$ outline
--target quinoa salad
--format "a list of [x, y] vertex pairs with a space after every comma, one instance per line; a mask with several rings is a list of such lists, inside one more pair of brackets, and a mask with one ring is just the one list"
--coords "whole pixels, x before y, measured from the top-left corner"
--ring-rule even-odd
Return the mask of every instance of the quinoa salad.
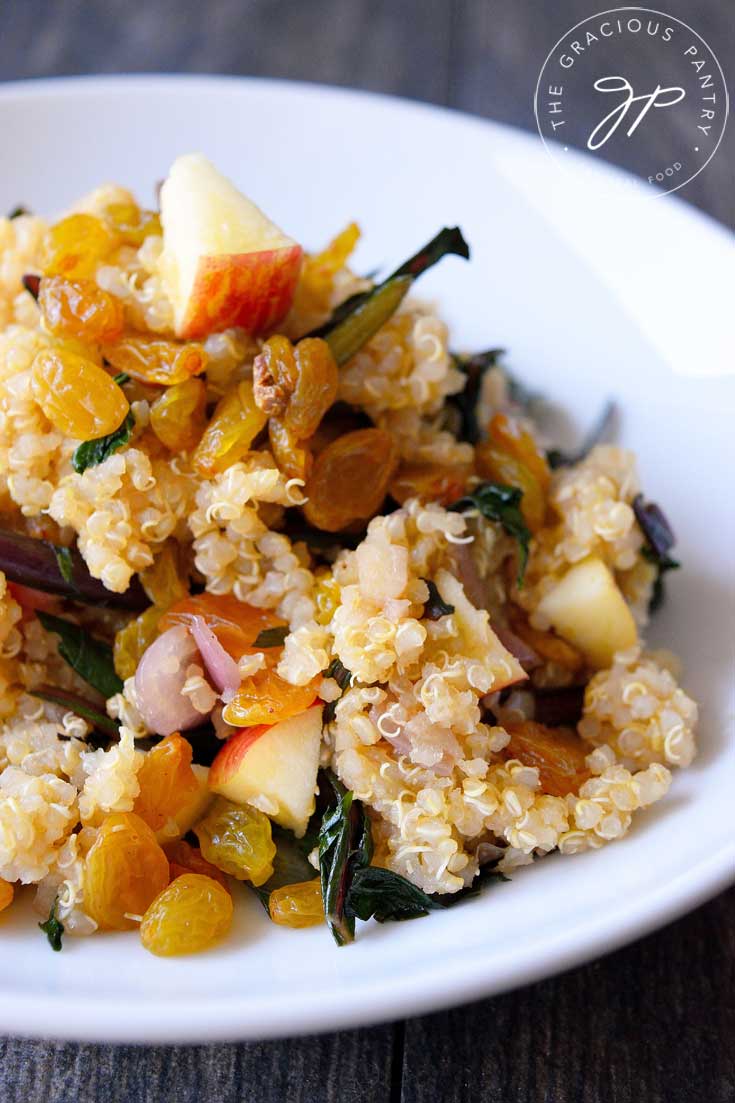
[[21, 897], [31, 894], [41, 927], [54, 951], [97, 931], [137, 930], [144, 948], [160, 956], [199, 952], [227, 938], [237, 897], [254, 892], [273, 923], [292, 928], [326, 924], [340, 946], [353, 940], [358, 921], [410, 919], [454, 905], [480, 891], [501, 892], [515, 870], [555, 851], [566, 856], [619, 841], [696, 754], [697, 705], [679, 685], [679, 662], [670, 651], [647, 652], [643, 636], [673, 567], [674, 534], [662, 510], [645, 497], [633, 453], [610, 443], [610, 407], [575, 454], [561, 452], [544, 432], [543, 403], [510, 374], [500, 348], [473, 354], [455, 348], [435, 306], [416, 298], [414, 283], [433, 264], [466, 264], [470, 250], [458, 228], [446, 229], [384, 279], [356, 274], [349, 262], [361, 232], [351, 223], [319, 252], [307, 253], [201, 155], [180, 156], [159, 188], [158, 210], [143, 209], [123, 186], [101, 186], [51, 222], [19, 207], [0, 221], [0, 907], [0, 925]]

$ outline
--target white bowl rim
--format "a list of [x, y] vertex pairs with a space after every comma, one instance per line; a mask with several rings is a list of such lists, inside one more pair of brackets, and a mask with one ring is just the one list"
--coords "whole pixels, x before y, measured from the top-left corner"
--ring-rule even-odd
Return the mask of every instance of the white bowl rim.
[[[523, 945], [523, 953], [507, 955], [501, 969], [493, 958], [489, 969], [482, 960], [458, 975], [455, 960], [446, 971], [433, 963], [430, 974], [402, 975], [392, 987], [385, 982], [360, 988], [360, 999], [345, 1003], [343, 990], [321, 995], [318, 1009], [311, 994], [295, 992], [287, 1007], [280, 1001], [260, 1000], [252, 1009], [246, 997], [235, 999], [219, 997], [197, 1001], [197, 1020], [193, 1025], [188, 1004], [173, 996], [146, 1002], [106, 997], [27, 995], [13, 991], [12, 1002], [0, 998], [0, 1028], [17, 1035], [94, 1041], [175, 1043], [259, 1039], [344, 1029], [421, 1014], [496, 994], [548, 977], [619, 948], [690, 911], [735, 882], [735, 837], [721, 839], [698, 865], [665, 884], [651, 887], [643, 902], [624, 900], [617, 912], [606, 914], [604, 921], [594, 917], [565, 932], [549, 937], [548, 932]], [[209, 90], [230, 85], [298, 91], [300, 95], [351, 100], [358, 104], [376, 100], [396, 110], [448, 117], [458, 125], [473, 126], [485, 135], [490, 131], [533, 145], [537, 138], [530, 132], [447, 107], [396, 96], [312, 82], [232, 75], [131, 73], [30, 79], [0, 83], [0, 101], [133, 90], [154, 93], [173, 87]], [[703, 234], [731, 236], [718, 221], [679, 198], [668, 201], [671, 220], [698, 219]], [[619, 174], [622, 170], [595, 165], [600, 173]]]

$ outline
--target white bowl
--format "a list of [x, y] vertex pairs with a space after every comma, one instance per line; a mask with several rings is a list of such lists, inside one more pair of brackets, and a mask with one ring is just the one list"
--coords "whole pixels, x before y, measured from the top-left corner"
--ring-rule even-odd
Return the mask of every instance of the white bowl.
[[0, 92], [0, 123], [3, 145], [0, 204], [53, 213], [87, 189], [109, 180], [132, 186], [146, 202], [176, 154], [203, 150], [293, 236], [315, 248], [355, 217], [365, 232], [356, 267], [395, 266], [443, 225], [460, 224], [473, 248], [471, 264], [450, 257], [421, 281], [421, 295], [439, 298], [458, 347], [505, 346], [515, 373], [568, 408], [579, 435], [608, 395], [620, 400], [621, 440], [637, 450], [646, 493], [663, 504], [678, 534], [683, 570], [670, 579], [668, 604], [650, 629], [650, 643], [670, 646], [685, 659], [685, 686], [701, 703], [700, 755], [692, 768], [676, 776], [670, 795], [638, 820], [628, 837], [595, 853], [546, 859], [463, 906], [410, 923], [362, 926], [356, 944], [337, 950], [325, 928], [294, 932], [271, 926], [257, 901], [242, 889], [233, 932], [225, 944], [199, 957], [162, 960], [143, 952], [135, 933], [66, 939], [62, 953], [51, 953], [27, 904], [11, 910], [0, 926], [0, 1029], [5, 1032], [100, 1040], [197, 1041], [261, 1037], [345, 1027], [409, 1015], [521, 985], [611, 950], [690, 909], [725, 886], [735, 875], [733, 696], [733, 417], [735, 401], [732, 313], [726, 307], [726, 286], [732, 287], [732, 242], [725, 231], [675, 198], [630, 197], [629, 178], [579, 157], [575, 173], [558, 173], [538, 138], [440, 109], [327, 88], [251, 80], [134, 77], [6, 85]]

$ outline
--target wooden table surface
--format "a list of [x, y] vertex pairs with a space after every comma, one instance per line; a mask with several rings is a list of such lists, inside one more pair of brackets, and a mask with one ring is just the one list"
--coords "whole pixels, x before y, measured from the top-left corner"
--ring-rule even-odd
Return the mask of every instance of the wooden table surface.
[[[243, 1100], [254, 1103], [456, 1103], [732, 1103], [735, 1099], [735, 888], [663, 930], [601, 960], [520, 991], [439, 1014], [359, 1031], [259, 1044], [143, 1048], [0, 1040], [0, 1103], [193, 1103]], [[389, 92], [450, 105], [533, 130], [532, 96], [538, 70], [551, 45], [577, 21], [606, 8], [600, 0], [438, 0], [156, 0], [135, 4], [127, 0], [6, 0], [1, 6], [0, 79], [101, 72], [168, 71], [237, 73], [313, 80]], [[714, 45], [729, 77], [735, 69], [732, 0], [661, 0], [667, 12], [686, 21]], [[730, 226], [735, 221], [732, 125], [717, 157], [680, 195]]]

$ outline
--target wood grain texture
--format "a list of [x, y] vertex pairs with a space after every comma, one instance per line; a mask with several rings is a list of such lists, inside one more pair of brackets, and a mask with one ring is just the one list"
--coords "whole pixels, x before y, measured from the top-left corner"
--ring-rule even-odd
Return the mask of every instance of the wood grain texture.
[[0, 1042], [0, 1100], [4, 1103], [171, 1103], [311, 1103], [323, 1100], [358, 1103], [388, 1100], [391, 1092], [393, 1027], [387, 1026], [365, 1030], [285, 1041], [234, 1045], [152, 1047], [84, 1045], [6, 1039]]
[[[680, 921], [608, 957], [567, 974], [497, 998], [406, 1023], [401, 1103], [506, 1103], [517, 1100], [556, 1103], [733, 1103], [735, 1094], [735, 888]], [[505, 933], [496, 933], [500, 953]]]
[[[216, 1103], [239, 1100], [256, 1103], [459, 1103], [731, 1103], [735, 1098], [735, 889], [664, 930], [601, 961], [515, 993], [407, 1023], [321, 1037], [259, 1044], [146, 1048], [56, 1044], [8, 1039], [0, 1042], [0, 1103]], [[0, 79], [101, 72], [170, 71], [261, 75], [311, 80], [388, 92], [450, 105], [534, 131], [532, 96], [538, 70], [553, 42], [577, 21], [609, 5], [594, 0], [390, 0], [205, 0], [5, 0], [1, 7]], [[734, 220], [733, 127], [727, 145], [681, 195], [730, 225]], [[714, 45], [731, 76], [734, 67], [732, 5], [721, 0], [666, 0], [665, 10], [693, 24]], [[488, 931], [500, 948], [510, 933]]]

